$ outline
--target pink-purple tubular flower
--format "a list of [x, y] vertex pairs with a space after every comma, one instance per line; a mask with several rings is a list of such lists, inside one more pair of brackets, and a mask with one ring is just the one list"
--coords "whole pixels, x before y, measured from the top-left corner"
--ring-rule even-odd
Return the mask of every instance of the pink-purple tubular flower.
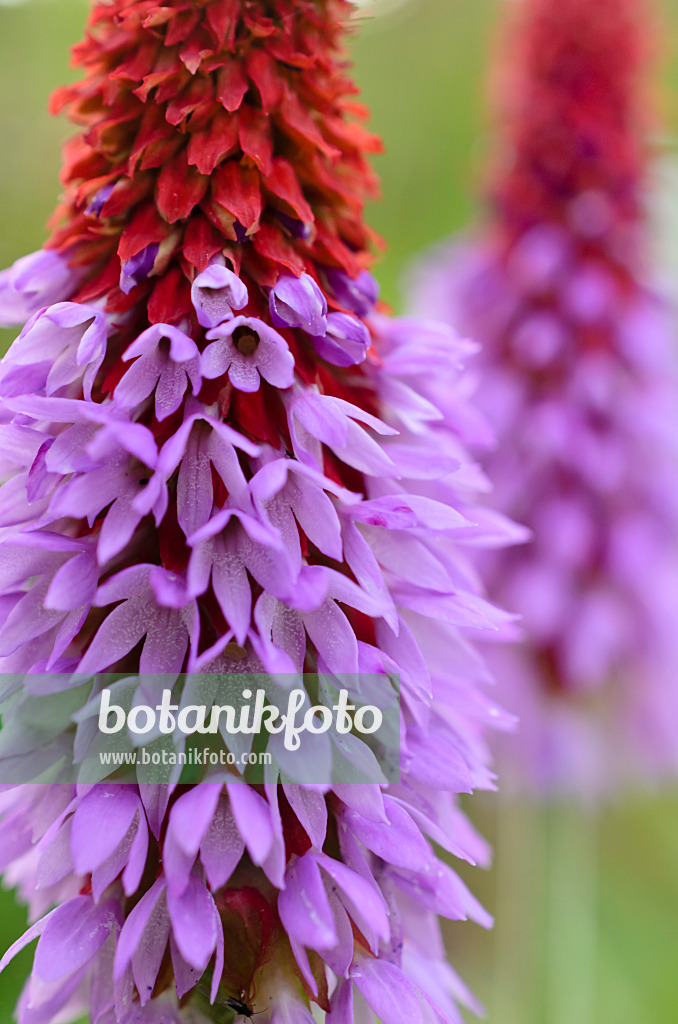
[[588, 794], [643, 775], [675, 771], [678, 761], [678, 435], [678, 366], [675, 353], [675, 324], [668, 308], [649, 286], [641, 198], [643, 158], [639, 73], [645, 44], [643, 3], [630, 0], [528, 0], [510, 49], [515, 66], [506, 125], [511, 163], [497, 177], [492, 220], [482, 237], [439, 250], [421, 267], [411, 305], [457, 324], [482, 344], [477, 400], [494, 428], [498, 442], [485, 463], [494, 485], [493, 505], [533, 529], [533, 543], [483, 559], [493, 598], [523, 616], [528, 643], [496, 655], [493, 665], [504, 687], [503, 700], [522, 720], [522, 737], [512, 748], [523, 775], [539, 789], [575, 790]]

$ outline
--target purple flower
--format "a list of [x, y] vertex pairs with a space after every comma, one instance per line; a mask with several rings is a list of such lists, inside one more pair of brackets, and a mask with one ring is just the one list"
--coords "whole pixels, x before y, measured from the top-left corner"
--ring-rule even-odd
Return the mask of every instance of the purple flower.
[[334, 312], [328, 314], [326, 318], [327, 327], [325, 336], [316, 336], [312, 339], [315, 350], [320, 356], [333, 365], [342, 366], [350, 366], [363, 362], [370, 343], [369, 331], [363, 322], [357, 318], [343, 313]]
[[207, 332], [207, 338], [212, 342], [204, 351], [201, 358], [201, 371], [204, 378], [212, 380], [227, 374], [232, 385], [240, 391], [255, 392], [260, 388], [260, 376], [277, 388], [290, 388], [294, 380], [294, 359], [281, 335], [258, 318], [238, 316]]
[[22, 324], [34, 313], [47, 305], [68, 298], [77, 288], [79, 275], [69, 267], [66, 259], [54, 250], [41, 250], [17, 260], [12, 266], [0, 274], [0, 326], [10, 327]]
[[98, 190], [86, 210], [87, 213], [99, 217], [107, 200], [109, 199], [118, 181], [114, 180], [109, 182]]
[[201, 386], [200, 363], [200, 353], [194, 341], [180, 330], [167, 324], [155, 324], [142, 333], [126, 350], [121, 358], [125, 361], [136, 359], [115, 388], [115, 403], [122, 408], [133, 408], [142, 403], [155, 389], [155, 408], [158, 421], [162, 421], [178, 409], [190, 382], [193, 394], [197, 394]]
[[245, 437], [221, 421], [209, 416], [203, 406], [196, 403], [187, 406], [183, 423], [173, 436], [165, 443], [158, 455], [155, 471], [136, 500], [137, 507], [144, 515], [153, 512], [156, 523], [160, 523], [166, 515], [170, 500], [168, 482], [176, 476], [176, 502], [177, 520], [187, 538], [206, 523], [210, 516], [214, 502], [213, 467], [231, 495], [249, 510], [250, 504], [247, 482], [238, 459], [238, 450], [255, 457], [261, 450]]
[[374, 277], [367, 271], [361, 271], [356, 278], [352, 278], [343, 271], [335, 268], [326, 268], [325, 275], [329, 286], [337, 302], [360, 317], [368, 316], [372, 312], [379, 295], [379, 286]]
[[[432, 1013], [455, 1014], [442, 950], [428, 961], [417, 945], [421, 929], [438, 944], [435, 914], [487, 918], [425, 838], [475, 861], [484, 854], [455, 807], [453, 794], [493, 784], [482, 739], [483, 721], [502, 721], [501, 713], [473, 682], [483, 670], [464, 633], [469, 629], [505, 633], [508, 620], [480, 600], [464, 567], [463, 546], [509, 539], [510, 530], [467, 503], [476, 480], [459, 441], [467, 419], [456, 383], [470, 346], [435, 324], [375, 319], [370, 326], [382, 358], [367, 370], [374, 395], [397, 395], [378, 417], [347, 401], [295, 382], [280, 393], [287, 407], [293, 458], [265, 443], [256, 445], [183, 392], [183, 425], [160, 446], [146, 425], [131, 418], [174, 363], [186, 367], [194, 357], [194, 342], [179, 329], [160, 324], [147, 329], [125, 352], [138, 360], [121, 376], [110, 403], [32, 394], [3, 399], [13, 430], [28, 431], [13, 468], [17, 482], [41, 458], [49, 478], [40, 507], [41, 525], [4, 543], [2, 589], [13, 605], [0, 633], [5, 670], [64, 669], [91, 674], [111, 670], [133, 656], [144, 673], [229, 670], [301, 673], [309, 650], [324, 673], [399, 672], [408, 706], [422, 710], [403, 718], [402, 770], [415, 788], [266, 785], [262, 794], [244, 785], [205, 785], [183, 792], [153, 786], [56, 787], [48, 815], [36, 787], [17, 788], [0, 797], [0, 817], [13, 842], [6, 864], [25, 854], [32, 866], [13, 876], [38, 915], [50, 908], [33, 893], [38, 878], [60, 907], [25, 936], [41, 935], [29, 992], [47, 1022], [79, 993], [89, 992], [90, 1012], [108, 1022], [184, 1020], [180, 998], [198, 1012], [210, 999], [239, 996], [225, 976], [224, 950], [239, 929], [267, 919], [291, 958], [278, 967], [314, 987], [320, 977], [311, 966], [316, 955], [336, 980], [334, 996], [317, 995], [337, 1014], [356, 998], [382, 1019], [401, 1024], [421, 1005]], [[145, 550], [173, 501], [189, 554], [185, 571], [126, 555]], [[254, 1008], [308, 1015], [307, 1003], [273, 966], [263, 973]], [[364, 495], [350, 490], [324, 474], [324, 451], [363, 475]], [[238, 317], [216, 329], [220, 345], [242, 324], [261, 331], [261, 345], [277, 334], [257, 320]], [[229, 628], [218, 634], [198, 612], [211, 594]], [[243, 897], [230, 884], [246, 854], [254, 875]], [[332, 856], [323, 850], [330, 815], [336, 815], [341, 844]], [[128, 374], [143, 361], [152, 361], [132, 404]], [[372, 639], [356, 633], [350, 609], [375, 623]], [[76, 725], [75, 746], [92, 742], [85, 715]], [[87, 936], [73, 956], [61, 926]], [[157, 990], [162, 964], [171, 963], [171, 990]], [[290, 855], [289, 813], [303, 842]], [[37, 686], [60, 687], [60, 677], [43, 675]], [[77, 527], [91, 533], [76, 541], [67, 534]], [[321, 558], [310, 558], [299, 531]], [[384, 985], [399, 993], [396, 1002], [386, 997]], [[368, 945], [355, 947], [354, 928]], [[152, 862], [156, 881], [144, 882]]]
[[269, 295], [269, 308], [274, 326], [300, 328], [310, 334], [317, 336], [324, 336], [326, 328], [327, 300], [316, 282], [308, 273], [303, 273], [297, 278], [291, 275], [281, 276]]
[[0, 378], [0, 393], [8, 396], [43, 392], [47, 395], [54, 395], [73, 383], [80, 382], [86, 397], [90, 399], [93, 381], [103, 361], [106, 350], [107, 325], [105, 316], [99, 309], [78, 303], [62, 302], [47, 308], [30, 319], [3, 362]]
[[94, 603], [96, 607], [116, 606], [106, 617], [79, 663], [78, 672], [96, 673], [116, 664], [139, 643], [143, 641], [139, 662], [140, 672], [179, 672], [188, 648], [192, 615], [190, 603], [184, 608], [163, 607], [157, 599], [158, 592], [163, 593], [153, 575], [158, 575], [159, 567], [140, 564], [131, 567], [106, 580], [98, 589]]
[[151, 243], [122, 264], [119, 285], [122, 292], [127, 294], [142, 281], [146, 279], [153, 269], [155, 261], [159, 251], [159, 243]]
[[293, 237], [306, 240], [312, 236], [313, 230], [313, 225], [292, 217], [278, 210], [276, 216], [280, 222]]
[[[678, 760], [678, 734], [670, 724], [678, 644], [670, 624], [678, 613], [678, 510], [673, 483], [678, 440], [671, 426], [678, 389], [678, 371], [671, 343], [671, 316], [637, 277], [633, 293], [610, 300], [609, 279], [567, 264], [549, 286], [560, 299], [560, 312], [544, 312], [540, 301], [525, 300], [500, 251], [489, 244], [453, 248], [421, 270], [413, 307], [448, 309], [455, 322], [484, 343], [481, 383], [476, 394], [501, 443], [483, 459], [494, 484], [493, 507], [527, 524], [535, 538], [530, 545], [481, 559], [493, 599], [521, 614], [530, 641], [520, 650], [493, 654], [492, 665], [504, 686], [503, 701], [521, 716], [523, 743], [504, 764], [517, 760], [520, 777], [539, 788], [604, 790], [619, 782], [620, 750], [630, 776], [671, 770]], [[589, 331], [608, 338], [606, 353], [583, 350]]]
[[248, 292], [244, 284], [234, 273], [224, 266], [214, 262], [195, 278], [191, 288], [191, 300], [196, 311], [199, 323], [205, 328], [213, 328], [234, 316], [233, 310], [242, 308], [248, 302]]
[[[532, 544], [478, 557], [493, 600], [521, 614], [528, 640], [519, 648], [493, 653], [491, 660], [506, 703], [522, 720], [520, 744], [505, 747], [503, 765], [524, 785], [590, 796], [648, 775], [675, 774], [678, 763], [678, 707], [675, 684], [678, 665], [678, 493], [676, 488], [678, 375], [672, 312], [649, 284], [640, 171], [646, 158], [634, 129], [642, 120], [635, 95], [643, 37], [640, 9], [634, 3], [617, 3], [614, 12], [577, 0], [536, 0], [527, 7], [511, 109], [504, 123], [513, 157], [496, 183], [493, 220], [484, 236], [441, 248], [421, 264], [412, 287], [411, 309], [443, 316], [482, 344], [476, 398], [494, 430], [495, 446], [483, 461], [495, 486], [491, 506], [530, 527]], [[595, 158], [568, 162], [566, 171], [554, 171], [552, 138], [543, 127], [557, 124], [562, 153], [595, 153]], [[569, 87], [572, 74], [591, 83], [590, 103], [582, 104]]]

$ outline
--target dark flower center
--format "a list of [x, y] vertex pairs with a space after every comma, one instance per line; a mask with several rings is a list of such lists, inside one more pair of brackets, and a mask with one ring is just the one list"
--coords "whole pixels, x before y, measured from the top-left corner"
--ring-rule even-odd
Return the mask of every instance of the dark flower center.
[[241, 660], [247, 657], [247, 650], [234, 641], [230, 641], [226, 646], [224, 650], [225, 655], [232, 660]]
[[245, 326], [240, 326], [234, 330], [232, 337], [235, 347], [243, 356], [250, 356], [256, 351], [260, 340], [257, 334], [249, 328]]

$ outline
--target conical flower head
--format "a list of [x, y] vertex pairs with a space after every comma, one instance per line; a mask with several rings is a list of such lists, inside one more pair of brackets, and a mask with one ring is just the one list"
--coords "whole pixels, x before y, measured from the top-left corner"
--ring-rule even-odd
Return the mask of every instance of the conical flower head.
[[509, 39], [504, 144], [491, 193], [491, 217], [482, 235], [438, 254], [421, 268], [414, 305], [440, 314], [468, 331], [485, 347], [478, 399], [492, 423], [498, 441], [486, 464], [495, 483], [495, 505], [533, 529], [533, 544], [491, 557], [491, 594], [524, 617], [527, 645], [498, 659], [507, 688], [504, 699], [521, 716], [528, 774], [535, 785], [587, 791], [616, 783], [621, 767], [631, 775], [675, 766], [678, 748], [675, 685], [678, 651], [674, 626], [678, 607], [678, 503], [675, 482], [678, 448], [675, 414], [678, 386], [671, 314], [650, 286], [642, 195], [648, 115], [643, 90], [648, 35], [645, 6], [635, 0], [526, 0]]
[[[0, 667], [5, 674], [3, 724], [13, 741], [0, 758], [15, 779], [65, 758], [81, 762], [91, 748], [106, 691], [101, 673], [114, 673], [135, 708], [159, 706], [164, 679], [213, 679], [221, 673], [293, 678], [301, 691], [310, 672], [320, 701], [325, 680], [365, 680], [375, 701], [401, 688], [400, 781], [354, 784], [268, 773], [252, 784], [241, 759], [197, 785], [180, 773], [161, 785], [139, 772], [138, 781], [9, 787], [1, 796], [4, 843], [0, 865], [39, 918], [9, 954], [39, 935], [34, 967], [18, 1008], [21, 1024], [90, 1017], [95, 1024], [224, 1021], [265, 1011], [275, 1023], [310, 1022], [312, 1003], [342, 1023], [356, 1016], [389, 1024], [459, 1020], [455, 1001], [469, 998], [446, 962], [435, 915], [488, 919], [432, 845], [477, 862], [486, 854], [456, 806], [456, 793], [492, 784], [482, 732], [502, 715], [480, 689], [487, 676], [467, 631], [500, 630], [506, 618], [484, 600], [464, 546], [500, 543], [510, 532], [502, 520], [473, 505], [484, 480], [465, 454], [464, 440], [477, 425], [459, 371], [472, 346], [431, 321], [393, 321], [376, 310], [361, 203], [375, 186], [364, 155], [375, 143], [357, 124], [339, 42], [348, 5], [334, 0], [219, 0], [165, 4], [119, 0], [94, 8], [85, 42], [75, 50], [86, 77], [56, 98], [84, 128], [66, 153], [65, 196], [48, 249], [19, 261], [0, 281], [2, 316], [27, 321], [0, 368], [6, 482], [0, 491], [2, 613]], [[328, 737], [319, 737], [315, 763], [326, 762]], [[354, 756], [364, 761], [368, 753], [352, 732]], [[237, 757], [257, 756], [241, 736]], [[183, 713], [194, 701], [173, 688]], [[27, 726], [39, 706], [40, 730]]]

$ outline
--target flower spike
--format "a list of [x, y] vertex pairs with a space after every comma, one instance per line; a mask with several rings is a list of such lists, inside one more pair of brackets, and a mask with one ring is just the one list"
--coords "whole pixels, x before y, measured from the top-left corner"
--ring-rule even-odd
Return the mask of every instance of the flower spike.
[[[251, 776], [252, 735], [229, 736], [227, 769], [201, 779], [181, 770], [160, 782], [137, 765], [132, 777], [75, 777], [45, 785], [9, 785], [0, 793], [1, 863], [36, 921], [21, 942], [38, 939], [32, 972], [18, 1006], [19, 1024], [47, 1024], [88, 1015], [93, 1024], [208, 1024], [260, 1013], [273, 1024], [313, 1020], [311, 1011], [390, 1024], [457, 1020], [455, 984], [444, 956], [436, 915], [489, 921], [437, 849], [477, 862], [487, 853], [460, 813], [456, 794], [494, 785], [483, 734], [503, 716], [483, 687], [487, 677], [472, 642], [478, 631], [507, 632], [507, 618], [483, 600], [464, 548], [495, 543], [502, 530], [477, 508], [474, 490], [484, 483], [466, 454], [466, 424], [476, 421], [459, 381], [471, 347], [442, 325], [392, 320], [378, 310], [363, 205], [376, 189], [366, 156], [379, 145], [356, 121], [342, 45], [349, 4], [339, 0], [114, 0], [94, 5], [85, 40], [74, 49], [85, 79], [58, 92], [53, 102], [86, 130], [66, 148], [65, 201], [47, 248], [6, 272], [0, 283], [0, 317], [28, 321], [0, 367], [0, 429], [8, 455], [0, 495], [0, 667], [12, 701], [2, 724], [13, 731], [10, 766], [0, 750], [0, 776], [83, 760], [128, 713], [147, 725], [156, 756], [166, 735], [152, 711], [184, 717], [228, 706], [222, 687], [264, 676], [292, 697], [339, 705], [331, 690], [373, 707], [400, 695], [400, 712], [389, 742], [401, 749], [385, 768], [355, 727], [336, 741], [318, 734], [306, 777], [281, 739], [275, 769]], [[26, 726], [34, 707], [66, 709], [61, 717], [42, 711], [40, 743]], [[346, 767], [371, 781], [332, 775], [334, 749]]]

